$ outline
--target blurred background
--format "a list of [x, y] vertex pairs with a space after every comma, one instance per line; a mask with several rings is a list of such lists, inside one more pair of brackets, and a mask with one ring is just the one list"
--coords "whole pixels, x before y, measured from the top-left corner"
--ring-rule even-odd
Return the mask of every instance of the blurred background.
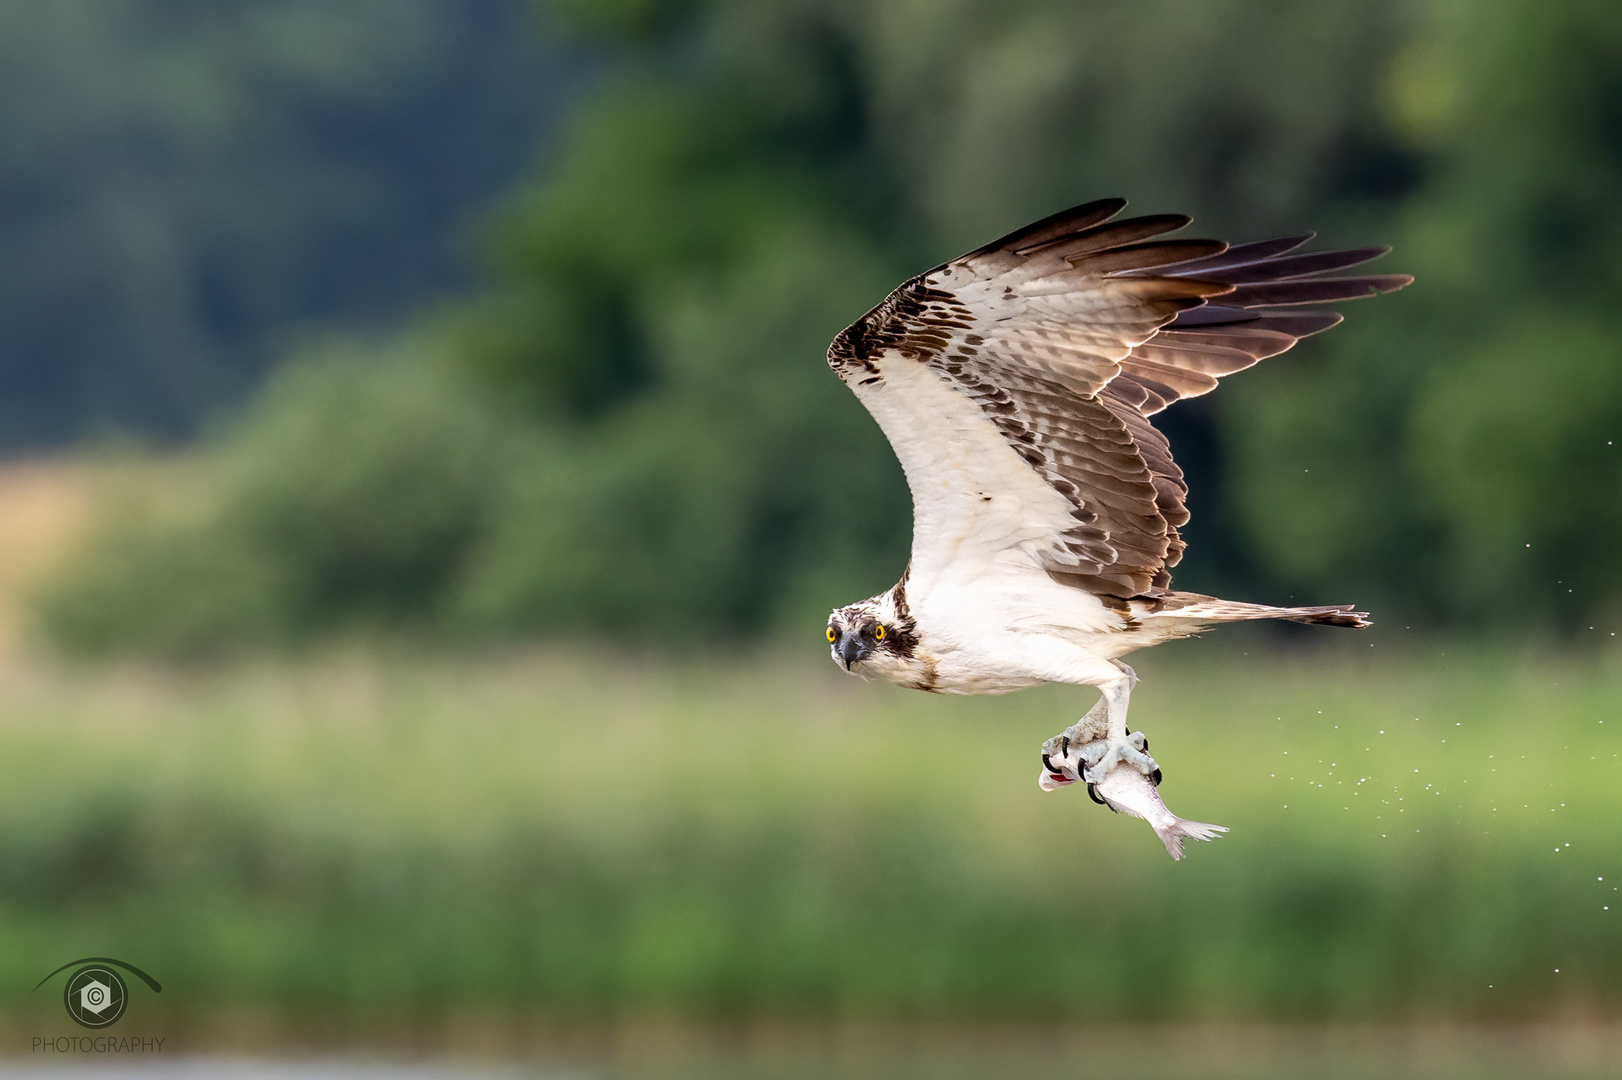
[[[1350, 1075], [1602, 1075], [1622, 1045], [1622, 738], [1622, 331], [1622, 8], [1595, 0], [1294, 1], [674, 0], [0, 0], [0, 1053], [28, 1059], [33, 1034], [77, 1033], [38, 978], [74, 956], [117, 956], [161, 980], [161, 996], [133, 984], [125, 1034], [167, 1033], [176, 1054], [447, 1056], [627, 1076]], [[1153, 735], [1173, 810], [1233, 830], [1174, 866], [1145, 826], [1035, 785], [1038, 745], [1091, 706], [1091, 692], [1049, 688], [1002, 699], [945, 700], [849, 681], [826, 660], [825, 612], [892, 584], [906, 560], [911, 506], [879, 430], [822, 363], [828, 340], [904, 278], [1059, 208], [1113, 194], [1233, 242], [1317, 230], [1322, 245], [1394, 244], [1377, 270], [1418, 276], [1400, 296], [1346, 306], [1347, 324], [1160, 416], [1193, 488], [1179, 587], [1261, 602], [1358, 602], [1376, 615], [1367, 633], [1242, 628], [1142, 656], [1133, 722]]]

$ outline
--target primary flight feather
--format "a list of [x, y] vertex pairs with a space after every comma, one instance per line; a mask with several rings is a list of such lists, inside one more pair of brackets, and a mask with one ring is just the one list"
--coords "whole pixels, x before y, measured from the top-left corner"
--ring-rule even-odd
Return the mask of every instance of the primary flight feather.
[[1300, 252], [1310, 235], [1233, 246], [1206, 239], [1158, 239], [1189, 224], [1183, 215], [1157, 215], [1114, 221], [1126, 202], [1112, 198], [1058, 213], [904, 283], [834, 340], [827, 361], [879, 423], [905, 471], [915, 508], [911, 559], [900, 581], [885, 593], [833, 611], [826, 631], [834, 659], [849, 671], [936, 693], [999, 693], [1051, 681], [1090, 685], [1102, 691], [1100, 725], [1087, 717], [1051, 740], [1043, 758], [1046, 787], [1084, 779], [1093, 790], [1123, 763], [1159, 781], [1143, 735], [1126, 730], [1128, 698], [1136, 677], [1120, 656], [1227, 621], [1270, 618], [1362, 628], [1368, 617], [1350, 606], [1278, 607], [1232, 602], [1172, 589], [1170, 570], [1181, 558], [1187, 487], [1166, 440], [1148, 418], [1180, 399], [1208, 393], [1219, 381], [1340, 322], [1341, 315], [1310, 306], [1380, 294], [1411, 283], [1408, 275], [1333, 276], [1388, 249]]

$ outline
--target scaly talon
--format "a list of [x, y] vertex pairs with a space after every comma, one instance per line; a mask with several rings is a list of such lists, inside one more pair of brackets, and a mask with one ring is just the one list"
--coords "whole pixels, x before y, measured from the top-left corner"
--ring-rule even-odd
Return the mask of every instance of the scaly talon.
[[1117, 740], [1112, 737], [1099, 740], [1080, 748], [1080, 754], [1086, 766], [1082, 771], [1082, 778], [1091, 785], [1100, 782], [1121, 763], [1130, 765], [1146, 776], [1152, 776], [1159, 768], [1158, 763], [1144, 751], [1148, 742], [1140, 732], [1131, 732], [1123, 739]]
[[1125, 727], [1125, 693], [1136, 680], [1135, 672], [1122, 664], [1122, 685], [1104, 693], [1088, 714], [1043, 745], [1043, 771], [1039, 776], [1039, 785], [1049, 792], [1083, 779], [1090, 785], [1100, 782], [1122, 762], [1131, 765], [1158, 786], [1161, 774], [1157, 763], [1148, 753], [1148, 740], [1142, 732], [1135, 732]]

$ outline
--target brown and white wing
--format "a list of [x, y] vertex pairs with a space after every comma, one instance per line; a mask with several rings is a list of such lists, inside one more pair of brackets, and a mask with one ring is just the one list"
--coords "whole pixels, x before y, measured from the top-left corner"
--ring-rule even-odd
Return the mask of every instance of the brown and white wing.
[[1298, 307], [1392, 291], [1412, 280], [1404, 275], [1333, 277], [1325, 274], [1366, 261], [1386, 249], [1295, 254], [1310, 235], [1231, 247], [1219, 241], [1154, 239], [1189, 223], [1179, 214], [1111, 221], [1125, 201], [1105, 200], [1056, 214], [904, 283], [832, 342], [828, 361], [878, 421], [902, 462], [915, 503], [912, 580], [934, 580], [971, 558], [980, 566], [1033, 563], [1060, 580], [1101, 594], [1129, 597], [1166, 587], [1183, 547], [1176, 529], [1187, 521], [1186, 486], [1165, 440], [1147, 418], [1179, 399], [1210, 392], [1219, 377], [1250, 366], [1339, 321], [1339, 314]]

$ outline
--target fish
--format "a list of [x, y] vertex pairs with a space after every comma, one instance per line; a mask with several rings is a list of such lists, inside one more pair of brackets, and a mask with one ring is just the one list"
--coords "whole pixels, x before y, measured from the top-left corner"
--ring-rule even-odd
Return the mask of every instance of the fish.
[[[1160, 838], [1173, 860], [1182, 860], [1184, 838], [1208, 841], [1227, 831], [1225, 826], [1192, 821], [1178, 817], [1166, 807], [1158, 792], [1161, 774], [1159, 769], [1147, 777], [1135, 767], [1124, 762], [1116, 765], [1102, 780], [1087, 785], [1089, 797], [1114, 811], [1146, 820]], [[1039, 786], [1045, 791], [1057, 790], [1081, 780], [1082, 765], [1099, 761], [1105, 744], [1101, 741], [1077, 747], [1067, 737], [1057, 736], [1044, 744], [1042, 756], [1044, 767], [1039, 776]], [[1094, 726], [1103, 734], [1105, 714], [1101, 703], [1073, 729], [1090, 735]]]
[[1118, 765], [1098, 783], [1088, 785], [1089, 794], [1115, 811], [1146, 820], [1160, 838], [1173, 860], [1182, 860], [1184, 838], [1209, 841], [1227, 830], [1225, 826], [1192, 821], [1178, 817], [1167, 808], [1151, 778], [1129, 764], [1123, 763]]

